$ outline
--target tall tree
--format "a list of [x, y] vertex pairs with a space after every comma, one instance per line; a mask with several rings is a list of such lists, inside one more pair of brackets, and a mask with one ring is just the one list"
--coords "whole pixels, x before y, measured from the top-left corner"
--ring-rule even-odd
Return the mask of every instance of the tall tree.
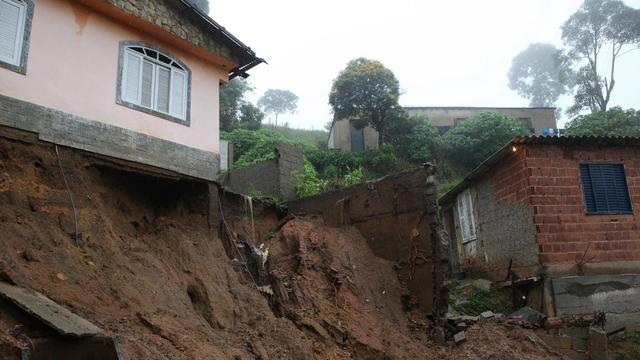
[[227, 84], [220, 87], [219, 98], [220, 96], [220, 130], [229, 132], [236, 128], [242, 128], [255, 129], [260, 127], [260, 123], [264, 117], [261, 111], [252, 104], [245, 100], [245, 94], [254, 90], [245, 79], [239, 77], [233, 79]]
[[[569, 54], [576, 62], [579, 68], [576, 80], [578, 88], [574, 99], [575, 103], [569, 110], [569, 114], [576, 114], [588, 107], [592, 112], [606, 111], [615, 85], [615, 72], [616, 60], [625, 53], [624, 48], [636, 48], [640, 42], [640, 11], [632, 9], [619, 0], [585, 0], [581, 7], [564, 24], [562, 30], [562, 37]], [[606, 69], [604, 77], [599, 73], [599, 69]], [[601, 56], [603, 51], [609, 52], [606, 57]]]
[[509, 81], [509, 87], [520, 95], [530, 100], [530, 106], [539, 107], [551, 107], [555, 105], [559, 97], [570, 92], [572, 88], [574, 76], [569, 59], [563, 55], [561, 50], [550, 44], [534, 43], [515, 57], [512, 61], [512, 65], [508, 75]]
[[602, 112], [596, 112], [586, 115], [577, 116], [568, 123], [566, 127], [566, 136], [640, 136], [640, 112], [633, 109], [624, 110], [619, 107], [614, 107]]
[[278, 115], [285, 113], [294, 113], [297, 109], [298, 96], [289, 90], [273, 89], [268, 89], [258, 101], [258, 106], [265, 112], [275, 114], [275, 125], [277, 126]]
[[380, 62], [364, 58], [358, 58], [349, 62], [346, 67], [333, 82], [332, 88], [329, 97], [329, 102], [337, 119], [352, 118], [362, 119], [369, 123], [378, 132], [380, 146], [384, 143], [386, 133], [389, 126], [388, 121], [396, 117], [400, 109], [398, 102], [400, 93], [398, 81], [392, 71], [388, 69]]

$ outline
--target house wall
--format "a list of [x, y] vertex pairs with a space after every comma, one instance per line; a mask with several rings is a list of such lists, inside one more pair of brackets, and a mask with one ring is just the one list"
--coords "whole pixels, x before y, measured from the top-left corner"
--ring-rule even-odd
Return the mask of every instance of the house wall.
[[[542, 128], [556, 128], [555, 108], [482, 108], [460, 107], [404, 107], [410, 116], [426, 116], [431, 124], [437, 127], [442, 126], [454, 127], [456, 124], [456, 119], [466, 119], [483, 112], [497, 112], [515, 118], [530, 118], [536, 135], [542, 135]], [[329, 148], [337, 148], [346, 151], [351, 151], [350, 133], [349, 120], [343, 119], [335, 122], [332, 129], [333, 140], [333, 144], [329, 144]], [[365, 149], [378, 149], [378, 132], [369, 126], [365, 127]]]
[[406, 107], [405, 110], [412, 116], [422, 115], [427, 116], [430, 122], [435, 126], [455, 126], [455, 119], [466, 119], [483, 112], [494, 112], [506, 115], [515, 118], [530, 118], [536, 135], [542, 135], [542, 128], [556, 128], [555, 108], [481, 108], [459, 107]]
[[[75, 1], [63, 0], [40, 0], [35, 2], [26, 75], [0, 68], [0, 94], [10, 98], [17, 99], [72, 116], [93, 121], [182, 145], [209, 153], [213, 156], [219, 152], [218, 92], [219, 82], [227, 77], [226, 71], [205, 61], [198, 57], [117, 22]], [[186, 126], [116, 104], [116, 90], [119, 54], [119, 43], [124, 40], [138, 40], [157, 46], [183, 61], [192, 70], [191, 95], [191, 125]]]
[[[615, 262], [621, 266], [625, 263], [640, 261], [640, 217], [638, 213], [640, 206], [640, 151], [634, 147], [612, 147], [604, 148], [545, 146], [528, 146], [526, 164], [530, 173], [531, 200], [534, 210], [534, 223], [537, 229], [537, 241], [542, 248], [541, 261], [551, 265], [561, 264], [573, 269], [582, 260], [588, 265], [596, 263]], [[609, 215], [590, 215], [586, 214], [579, 172], [579, 163], [587, 161], [624, 163], [633, 210], [633, 214]], [[635, 270], [640, 270], [640, 266], [635, 265]]]
[[529, 202], [527, 190], [527, 170], [525, 166], [525, 152], [521, 150], [511, 154], [494, 167], [492, 171], [469, 187], [472, 197], [474, 218], [477, 236], [476, 240], [463, 244], [457, 211], [456, 201], [452, 204], [455, 223], [458, 254], [460, 263], [475, 257], [506, 271], [510, 261], [513, 260], [513, 268], [524, 274], [537, 271], [539, 249], [536, 243], [536, 229], [533, 222], [533, 208]]
[[[328, 147], [331, 149], [339, 149], [350, 152], [351, 150], [351, 129], [349, 119], [342, 119], [334, 122], [330, 135], [330, 141], [328, 141]], [[369, 126], [366, 126], [363, 131], [365, 150], [378, 149], [378, 132]]]

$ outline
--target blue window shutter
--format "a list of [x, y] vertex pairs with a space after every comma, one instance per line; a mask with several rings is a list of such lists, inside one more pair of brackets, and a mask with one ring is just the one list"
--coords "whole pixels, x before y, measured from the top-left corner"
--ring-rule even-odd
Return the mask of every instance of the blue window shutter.
[[586, 208], [588, 213], [596, 212], [595, 200], [594, 198], [593, 189], [589, 172], [589, 168], [588, 164], [580, 164], [580, 174], [582, 182], [582, 187], [584, 198]]
[[623, 164], [580, 164], [580, 173], [585, 204], [588, 213], [600, 214], [615, 213], [623, 213], [632, 211]]

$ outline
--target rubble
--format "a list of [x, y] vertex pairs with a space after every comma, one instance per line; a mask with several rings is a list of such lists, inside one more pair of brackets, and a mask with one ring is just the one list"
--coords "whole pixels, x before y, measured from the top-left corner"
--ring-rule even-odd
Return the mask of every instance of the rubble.
[[[0, 276], [7, 282], [37, 291], [102, 329], [106, 340], [118, 337], [122, 358], [131, 359], [372, 359], [441, 358], [456, 359], [486, 358], [505, 353], [521, 359], [554, 359], [558, 357], [524, 339], [532, 334], [531, 330], [509, 328], [493, 319], [480, 321], [474, 316], [451, 316], [446, 320], [465, 340], [456, 345], [444, 340], [444, 330], [424, 315], [419, 302], [406, 301], [414, 307], [406, 310], [402, 299], [407, 297], [406, 278], [398, 278], [397, 263], [377, 256], [359, 230], [345, 223], [338, 227], [326, 226], [322, 217], [291, 217], [285, 220], [257, 203], [253, 204], [254, 222], [245, 217], [242, 197], [210, 191], [214, 186], [184, 178], [167, 178], [105, 165], [95, 166], [90, 155], [61, 148], [61, 156], [77, 206], [78, 225], [84, 235], [78, 248], [60, 224], [60, 217], [71, 218], [67, 196], [52, 148], [0, 140], [0, 194], [10, 194], [11, 202], [0, 207], [0, 245]], [[34, 340], [46, 332], [40, 321], [9, 311], [5, 300], [0, 300], [0, 353], [28, 343], [20, 333]], [[264, 243], [269, 256], [250, 259], [243, 254], [255, 253], [250, 246], [230, 246], [229, 235], [253, 245]], [[442, 329], [442, 342], [436, 343], [438, 329]], [[29, 198], [37, 205], [37, 212], [31, 209]], [[221, 225], [223, 215], [229, 234]], [[430, 269], [433, 264], [425, 263], [421, 268]], [[383, 188], [376, 189], [385, 197]], [[208, 209], [224, 210], [211, 213]]]

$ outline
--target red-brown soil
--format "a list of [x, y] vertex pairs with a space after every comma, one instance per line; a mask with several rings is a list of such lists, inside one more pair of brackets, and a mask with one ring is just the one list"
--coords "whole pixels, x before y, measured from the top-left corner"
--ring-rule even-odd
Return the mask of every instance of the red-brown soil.
[[[23, 287], [39, 291], [105, 330], [107, 335], [119, 336], [125, 359], [425, 359], [438, 358], [461, 359], [493, 358], [502, 359], [538, 359], [555, 358], [545, 347], [532, 341], [533, 332], [489, 322], [470, 327], [466, 342], [458, 346], [438, 346], [429, 339], [424, 321], [410, 321], [418, 315], [405, 313], [401, 301], [402, 290], [392, 264], [373, 255], [362, 236], [353, 228], [330, 228], [323, 225], [322, 219], [303, 218], [291, 219], [278, 230], [276, 218], [260, 212], [255, 215], [256, 242], [264, 242], [269, 249], [268, 267], [274, 296], [261, 294], [238, 260], [229, 257], [217, 232], [208, 227], [206, 185], [184, 180], [176, 181], [92, 165], [92, 159], [79, 152], [60, 148], [60, 154], [77, 209], [81, 243], [76, 247], [70, 205], [53, 147], [0, 139], [0, 277]], [[12, 339], [8, 332], [18, 325], [25, 325], [27, 337], [47, 336], [50, 330], [39, 328], [36, 322], [19, 314], [5, 302], [0, 302], [0, 342], [20, 344], [24, 339]], [[225, 211], [230, 228], [240, 238], [248, 239], [248, 220], [243, 218], [243, 209], [227, 207]]]

